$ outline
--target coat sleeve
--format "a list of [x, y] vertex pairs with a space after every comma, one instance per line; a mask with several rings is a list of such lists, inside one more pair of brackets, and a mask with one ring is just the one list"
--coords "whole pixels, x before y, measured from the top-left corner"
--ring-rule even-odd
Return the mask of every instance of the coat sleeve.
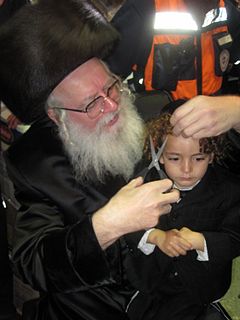
[[235, 178], [235, 182], [230, 184], [226, 181], [225, 185], [223, 180], [221, 189], [223, 193], [222, 200], [223, 198], [222, 208], [217, 208], [217, 215], [223, 218], [217, 229], [213, 232], [203, 232], [207, 243], [207, 247], [209, 256], [209, 262], [217, 263], [222, 264], [227, 263], [231, 261], [236, 257], [240, 255], [240, 180]]
[[12, 257], [16, 272], [21, 278], [35, 289], [39, 291], [68, 292], [72, 292], [78, 290], [85, 290], [94, 287], [116, 283], [118, 271], [114, 266], [112, 256], [118, 256], [118, 244], [114, 244], [105, 251], [102, 250], [98, 242], [93, 229], [90, 214], [86, 214], [82, 208], [80, 208], [79, 218], [69, 223], [68, 218], [68, 214], [61, 212], [60, 208], [48, 197], [31, 185], [27, 179], [14, 167], [12, 167], [8, 164], [11, 179], [14, 181], [16, 192], [16, 199], [22, 204], [16, 218], [16, 227], [15, 240]]

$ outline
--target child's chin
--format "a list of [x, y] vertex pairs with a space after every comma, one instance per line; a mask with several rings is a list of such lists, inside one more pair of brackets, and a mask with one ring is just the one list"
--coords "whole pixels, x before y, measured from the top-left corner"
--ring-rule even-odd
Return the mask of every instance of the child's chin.
[[176, 185], [180, 188], [187, 188], [193, 186], [195, 183], [195, 181], [191, 180], [186, 180], [182, 181], [182, 180], [178, 182], [176, 182]]

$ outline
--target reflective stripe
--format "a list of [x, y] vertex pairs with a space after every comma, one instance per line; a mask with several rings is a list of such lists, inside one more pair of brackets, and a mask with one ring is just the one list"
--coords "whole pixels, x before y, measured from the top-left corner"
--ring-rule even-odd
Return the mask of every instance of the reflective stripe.
[[188, 30], [194, 31], [198, 30], [198, 27], [195, 21], [190, 13], [186, 12], [156, 12], [155, 16], [154, 29], [159, 30], [175, 29]]
[[[190, 13], [186, 12], [176, 12], [173, 11], [169, 12], [155, 12], [154, 30], [180, 30], [195, 31], [199, 29], [196, 22]], [[217, 23], [227, 21], [227, 13], [226, 8], [220, 6], [218, 16], [216, 17], [218, 10], [214, 9], [210, 10], [206, 15], [202, 27], [207, 27], [213, 23]]]
[[225, 7], [220, 7], [219, 10], [219, 14], [216, 19], [213, 18], [215, 18], [217, 14], [217, 10], [215, 9], [210, 10], [206, 15], [205, 18], [204, 22], [202, 26], [202, 27], [206, 27], [213, 23], [217, 23], [227, 21], [227, 12]]

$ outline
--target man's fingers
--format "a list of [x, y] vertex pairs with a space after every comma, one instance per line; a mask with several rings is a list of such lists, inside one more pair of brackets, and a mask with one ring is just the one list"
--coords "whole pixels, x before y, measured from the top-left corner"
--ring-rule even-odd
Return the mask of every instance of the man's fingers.
[[172, 208], [170, 204], [166, 204], [168, 205], [161, 205], [159, 209], [158, 216], [163, 214], [167, 214], [170, 213]]
[[189, 101], [188, 101], [182, 105], [174, 111], [173, 115], [171, 117], [170, 121], [173, 126], [175, 126], [180, 120], [184, 118], [191, 113], [191, 112], [193, 108], [189, 106]]
[[139, 177], [136, 178], [131, 180], [126, 186], [132, 187], [134, 188], [139, 186], [143, 184], [143, 178], [139, 176]]
[[162, 204], [169, 203], [174, 203], [178, 201], [180, 196], [180, 195], [179, 191], [175, 189], [171, 189], [169, 192], [162, 194]]
[[163, 193], [168, 191], [172, 188], [173, 182], [169, 179], [162, 179], [164, 180], [159, 180], [146, 183], [145, 186], [151, 186], [152, 188], [156, 188], [156, 190], [159, 190], [157, 191]]

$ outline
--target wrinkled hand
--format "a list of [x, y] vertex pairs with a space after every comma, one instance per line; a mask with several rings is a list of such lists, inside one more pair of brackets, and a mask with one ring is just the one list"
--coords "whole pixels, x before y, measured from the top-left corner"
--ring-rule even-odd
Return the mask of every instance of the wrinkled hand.
[[202, 96], [198, 96], [188, 101], [174, 112], [171, 118], [171, 123], [174, 127], [173, 132], [176, 136], [181, 134], [185, 137], [191, 137], [198, 139], [206, 137], [216, 136], [227, 131], [232, 128], [240, 132], [240, 97], [234, 96], [220, 96], [216, 97]]
[[199, 250], [203, 251], [204, 249], [204, 239], [205, 239], [202, 233], [196, 232], [193, 231], [186, 227], [183, 227], [179, 232], [181, 237], [188, 241], [192, 244], [192, 249]]
[[168, 230], [169, 231], [164, 231], [157, 229], [155, 229], [150, 233], [148, 242], [152, 243], [158, 246], [160, 250], [170, 257], [177, 257], [180, 255], [186, 255], [187, 251], [192, 249], [192, 247], [191, 243], [182, 237], [181, 236], [180, 232], [176, 229]]
[[169, 213], [171, 209], [171, 204], [179, 200], [179, 194], [177, 190], [168, 191], [172, 186], [172, 180], [166, 179], [159, 181], [155, 181], [143, 184], [143, 179], [139, 176], [122, 188], [120, 190], [105, 206], [94, 214], [92, 220], [94, 229], [100, 244], [104, 249], [107, 246], [123, 235], [132, 232], [153, 227], [158, 223], [159, 217], [163, 214]]

